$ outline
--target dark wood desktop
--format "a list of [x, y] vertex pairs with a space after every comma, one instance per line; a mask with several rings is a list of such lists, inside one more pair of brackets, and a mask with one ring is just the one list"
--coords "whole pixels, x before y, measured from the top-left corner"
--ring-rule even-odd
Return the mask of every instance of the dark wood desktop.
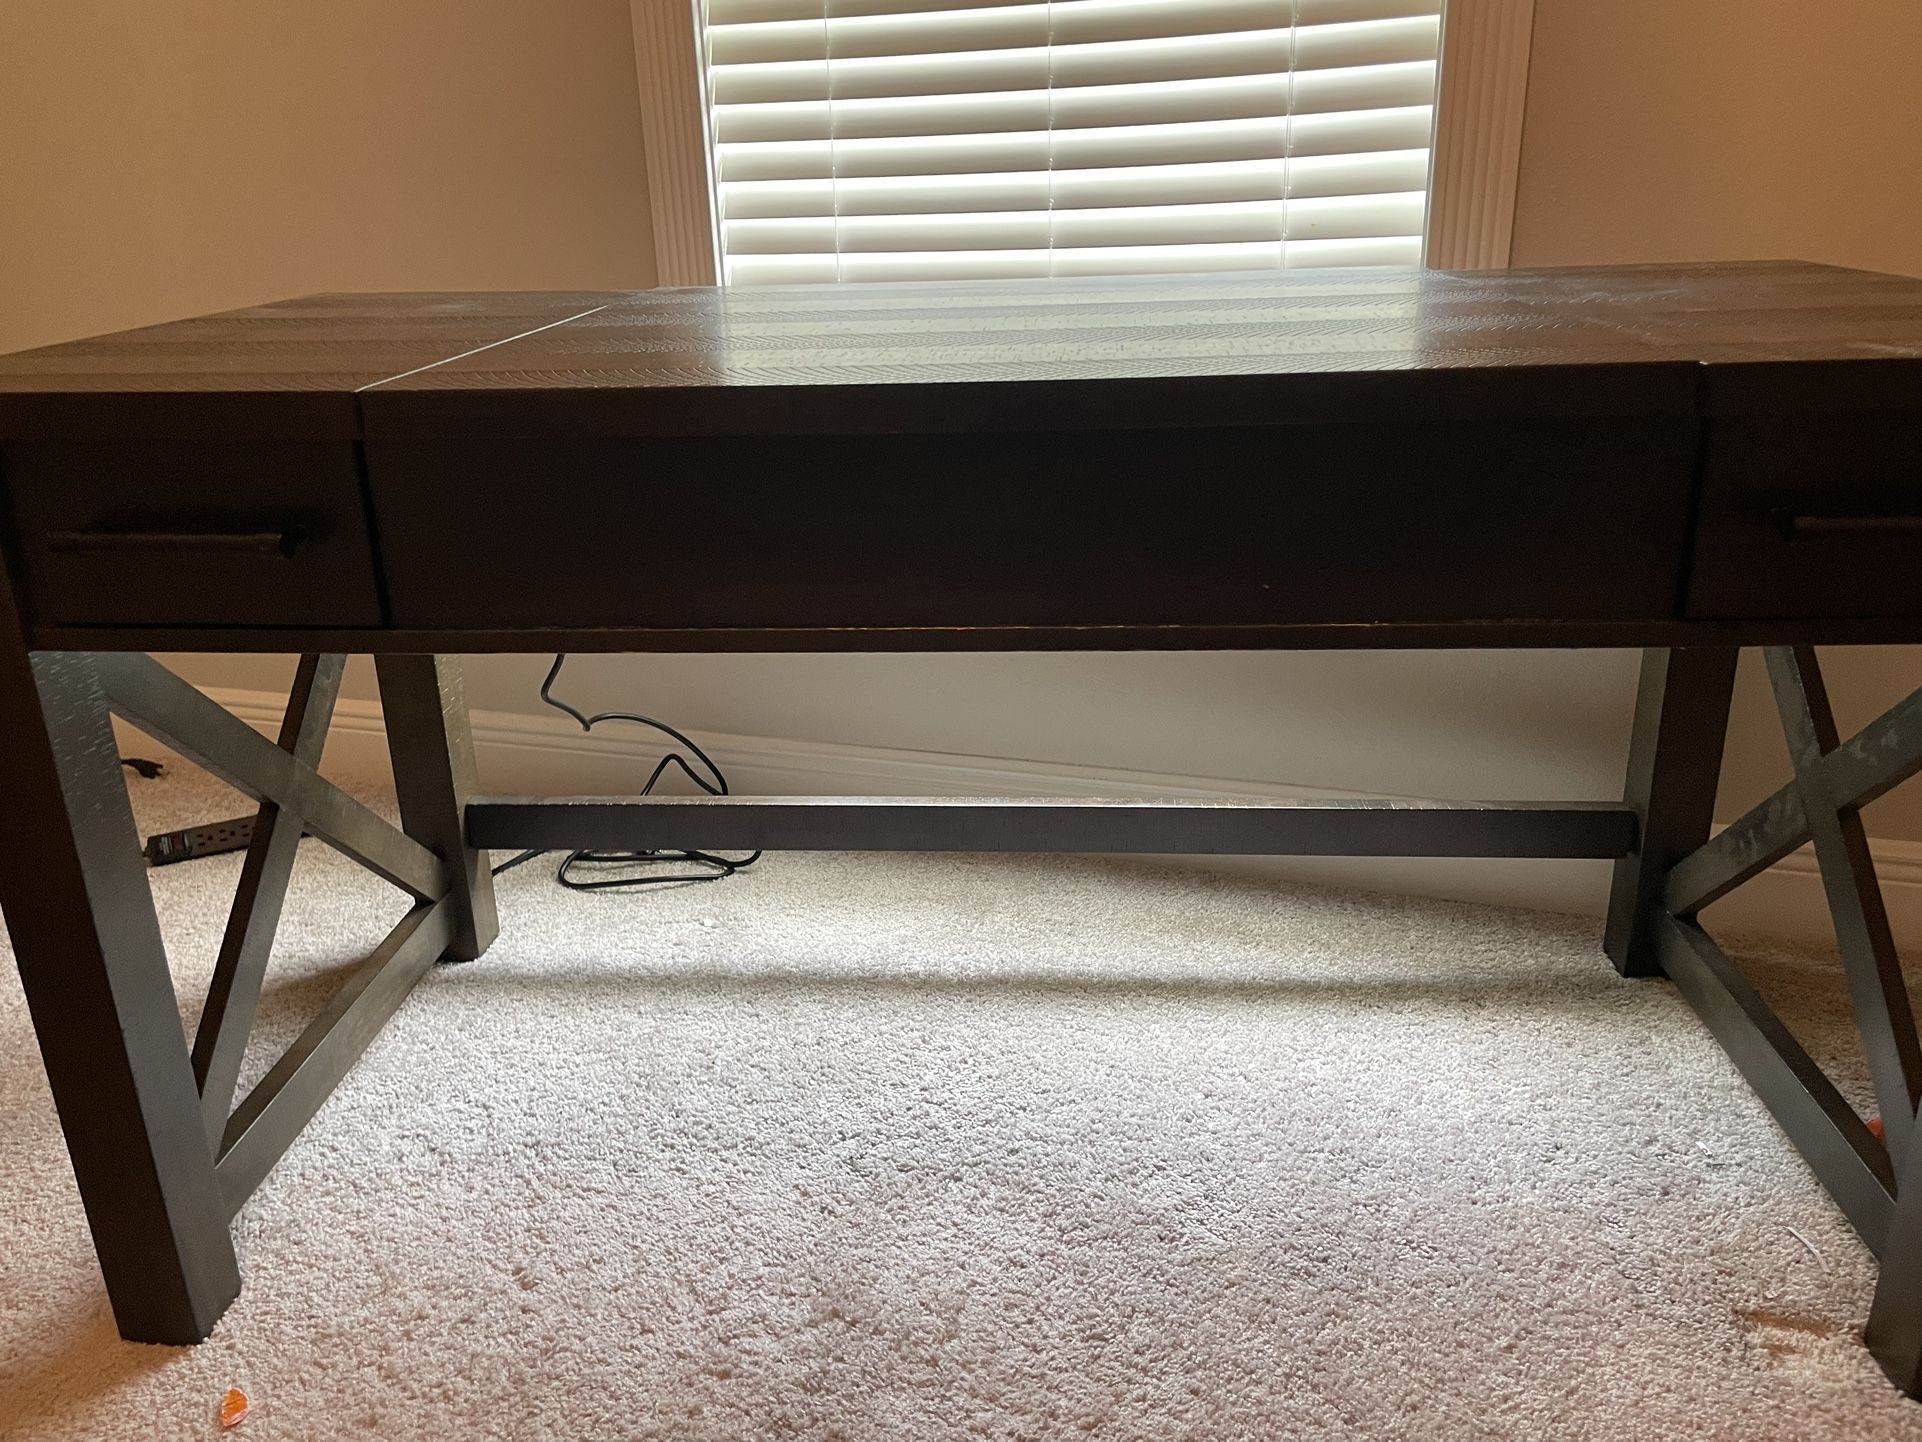
[[[1835, 733], [1813, 646], [1922, 641], [1922, 282], [1795, 263], [1463, 274], [1338, 271], [1220, 277], [598, 294], [318, 296], [0, 358], [0, 475], [6, 502], [0, 614], [0, 896], [115, 1314], [126, 1337], [183, 1344], [205, 1337], [240, 1286], [228, 1223], [427, 966], [480, 956], [496, 930], [484, 849], [532, 846], [1025, 850], [1614, 858], [1605, 950], [1624, 975], [1667, 975], [1694, 1005], [1882, 1263], [1867, 1339], [1900, 1387], [1922, 1392], [1922, 1148], [1913, 1145], [1922, 1056], [1857, 809], [1922, 768], [1922, 695], [1845, 740]], [[757, 651], [1637, 646], [1645, 657], [1624, 799], [1590, 803], [478, 798], [455, 653], [529, 651]], [[117, 713], [261, 800], [261, 815], [195, 1043], [185, 1045], [110, 725]], [[1887, 1141], [1866, 1124], [1694, 919], [1696, 912], [1811, 839], [1818, 855]], [[383, 876], [412, 898], [402, 922], [263, 1080], [235, 1104], [240, 1063], [299, 836], [305, 830]], [[1763, 646], [1796, 770], [1792, 784], [1715, 835], [1711, 822], [1736, 656]], [[404, 823], [395, 829], [314, 772], [347, 652], [375, 655]], [[279, 744], [253, 731], [143, 654], [163, 650], [302, 652]]]

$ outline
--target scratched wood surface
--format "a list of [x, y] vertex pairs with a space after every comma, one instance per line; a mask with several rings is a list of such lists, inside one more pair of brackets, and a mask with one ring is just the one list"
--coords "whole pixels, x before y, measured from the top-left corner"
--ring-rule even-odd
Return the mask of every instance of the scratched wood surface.
[[[1514, 413], [1665, 413], [1781, 403], [1785, 387], [1825, 386], [1824, 403], [1887, 405], [1922, 387], [1922, 281], [1790, 262], [1467, 273], [1339, 271], [1011, 282], [580, 293], [317, 296], [0, 357], [0, 437], [94, 426], [178, 431], [304, 419], [331, 435], [344, 423], [387, 434], [588, 434], [1107, 425], [1120, 413], [1143, 425], [1380, 418], [1384, 406], [1410, 419]], [[1704, 364], [1718, 377], [1700, 392]]]
[[[1351, 644], [1357, 627], [1430, 641], [1429, 626], [1523, 638], [1577, 625], [1590, 645], [1680, 622], [1826, 621], [1819, 640], [1922, 616], [1922, 281], [1792, 262], [1469, 273], [1369, 271], [626, 293], [321, 295], [0, 358], [0, 447], [36, 627], [349, 627], [378, 608], [383, 626], [413, 636], [577, 635], [583, 644], [663, 647], [1048, 644]], [[221, 529], [302, 534], [304, 562], [285, 568], [275, 611], [235, 564], [166, 553], [165, 537]], [[94, 593], [75, 582], [66, 534], [150, 529], [151, 595], [196, 597], [122, 609], [124, 563], [84, 554]], [[359, 525], [380, 543], [352, 565], [318, 548]], [[265, 444], [318, 439], [299, 464], [254, 465]], [[215, 495], [162, 479], [204, 473]]]
[[217, 313], [0, 356], [0, 437], [79, 439], [105, 435], [199, 439], [207, 436], [349, 438], [358, 433], [355, 391], [594, 309], [615, 298], [604, 294], [476, 293], [427, 295], [322, 295]]
[[1860, 361], [1922, 358], [1922, 282], [1795, 263], [1467, 273], [1360, 271], [929, 285], [666, 291], [623, 297], [567, 324], [370, 388], [363, 398], [369, 434], [614, 434], [1021, 428], [1133, 424], [1184, 425], [1696, 411], [1703, 363], [1737, 370]]

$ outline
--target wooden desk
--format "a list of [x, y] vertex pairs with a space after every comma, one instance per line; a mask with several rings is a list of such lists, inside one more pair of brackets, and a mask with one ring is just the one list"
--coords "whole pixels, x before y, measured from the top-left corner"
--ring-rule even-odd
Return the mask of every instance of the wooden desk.
[[[629, 294], [319, 296], [0, 358], [0, 466], [7, 507], [0, 609], [0, 769], [13, 814], [0, 836], [0, 894], [115, 1312], [127, 1337], [183, 1343], [204, 1337], [239, 1287], [227, 1223], [429, 964], [480, 956], [495, 932], [485, 847], [580, 845], [1608, 857], [1618, 865], [1604, 947], [1624, 975], [1667, 974], [1694, 1004], [1884, 1265], [1868, 1340], [1898, 1385], [1922, 1392], [1922, 1147], [1912, 1147], [1922, 1056], [1856, 809], [1922, 768], [1922, 698], [1911, 697], [1847, 743], [1836, 736], [1812, 646], [1922, 640], [1922, 281], [1773, 263], [1470, 274], [1368, 272]], [[476, 798], [455, 652], [1410, 647], [1644, 647], [1633, 751], [1621, 802], [1435, 804]], [[118, 712], [262, 800], [262, 816], [195, 1045], [184, 1046], [109, 725]], [[1693, 919], [1698, 910], [1812, 838], [1820, 858], [1888, 1140], [1878, 1140]], [[304, 828], [386, 877], [412, 898], [406, 918], [267, 1077], [235, 1106], [237, 1071], [298, 837]], [[1792, 785], [1711, 839], [1712, 810], [1737, 649], [1764, 646], [1797, 772]], [[392, 829], [313, 772], [346, 652], [376, 656], [404, 823]], [[260, 737], [142, 654], [173, 649], [304, 653], [279, 744]]]

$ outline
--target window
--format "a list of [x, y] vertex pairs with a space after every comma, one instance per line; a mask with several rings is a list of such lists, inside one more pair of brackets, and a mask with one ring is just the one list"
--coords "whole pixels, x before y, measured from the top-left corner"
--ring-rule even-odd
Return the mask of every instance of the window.
[[1441, 0], [706, 0], [704, 34], [712, 168], [724, 279], [731, 284], [1061, 276], [1421, 263], [1434, 120]]

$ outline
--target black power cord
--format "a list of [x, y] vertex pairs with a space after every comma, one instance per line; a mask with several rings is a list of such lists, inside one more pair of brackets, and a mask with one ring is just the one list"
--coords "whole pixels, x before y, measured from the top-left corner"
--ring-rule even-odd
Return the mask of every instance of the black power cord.
[[[708, 882], [724, 879], [755, 864], [763, 853], [757, 851], [738, 859], [700, 851], [599, 851], [580, 849], [569, 852], [561, 862], [555, 878], [564, 887], [578, 892], [629, 889], [652, 885]], [[574, 719], [586, 733], [605, 721], [627, 722], [654, 729], [685, 748], [700, 765], [698, 770], [679, 752], [670, 751], [657, 763], [639, 794], [650, 796], [670, 768], [676, 768], [710, 796], [726, 796], [730, 792], [724, 773], [696, 742], [666, 722], [634, 712], [608, 711], [590, 715], [551, 693], [567, 659], [567, 653], [557, 653], [539, 691], [541, 701]], [[585, 879], [573, 874], [579, 869], [662, 865], [695, 866], [702, 870], [617, 876]], [[495, 876], [548, 852], [538, 849], [521, 853], [492, 868]]]

